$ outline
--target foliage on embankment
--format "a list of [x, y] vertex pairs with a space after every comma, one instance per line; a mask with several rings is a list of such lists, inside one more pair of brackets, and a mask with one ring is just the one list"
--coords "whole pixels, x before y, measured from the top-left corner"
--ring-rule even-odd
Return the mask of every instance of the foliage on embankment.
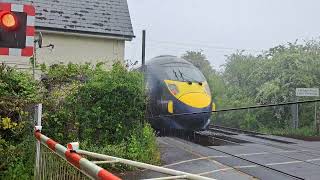
[[[44, 122], [46, 127], [43, 131], [52, 137], [54, 137], [65, 143], [73, 141], [80, 141], [83, 148], [92, 151], [109, 154], [150, 163], [159, 163], [159, 154], [155, 140], [155, 136], [153, 130], [145, 121], [145, 114], [146, 100], [143, 76], [140, 72], [129, 72], [120, 64], [114, 64], [112, 71], [105, 71], [99, 66], [93, 69], [81, 67], [76, 69], [83, 69], [76, 76], [64, 75], [58, 77], [65, 77], [70, 80], [59, 80], [65, 84], [52, 87], [48, 95], [47, 110]], [[49, 72], [47, 78], [48, 84], [53, 84], [49, 81], [56, 81]], [[75, 65], [69, 65], [69, 68], [73, 69]], [[64, 72], [72, 72], [72, 70], [63, 71]], [[66, 68], [63, 66], [58, 68]], [[57, 69], [53, 70], [61, 72]], [[122, 168], [120, 165], [116, 167]]]
[[0, 65], [0, 179], [30, 179], [32, 176], [33, 168], [34, 158], [32, 158], [35, 150], [32, 134], [32, 130], [29, 111], [33, 104], [40, 100], [37, 81], [34, 81], [30, 75], [22, 72], [19, 72], [11, 68], [4, 65]]
[[[273, 104], [284, 102], [291, 102], [296, 100], [295, 93], [295, 88], [311, 88], [320, 86], [320, 41], [308, 41], [301, 44], [296, 42], [274, 47], [260, 54], [253, 55], [244, 51], [239, 51], [227, 56], [227, 60], [220, 72], [214, 70], [208, 65], [209, 63], [205, 56], [202, 52], [188, 52], [183, 56], [198, 66], [206, 76], [210, 85], [214, 99], [217, 104], [218, 109], [242, 107], [260, 104]], [[272, 132], [281, 131], [291, 133], [290, 127], [292, 123], [292, 119], [291, 106], [280, 106], [272, 108], [262, 108], [253, 110], [249, 110], [236, 111], [214, 114], [213, 118], [214, 122], [222, 125], [253, 130], [262, 130], [268, 132]], [[299, 113], [300, 119], [300, 128], [305, 129], [312, 129], [307, 132], [302, 129], [300, 134], [308, 134], [313, 135], [314, 117], [314, 103], [300, 105]], [[308, 100], [313, 98], [302, 97], [300, 100]]]
[[[106, 71], [99, 63], [94, 67], [88, 64], [84, 65], [69, 64], [67, 65], [54, 65], [50, 67], [42, 66], [43, 74], [42, 81], [38, 82], [32, 79], [30, 75], [5, 66], [0, 66], [0, 114], [1, 118], [0, 125], [0, 179], [32, 179], [33, 175], [35, 144], [32, 135], [32, 106], [37, 103], [43, 102], [43, 117], [42, 121], [43, 133], [63, 144], [74, 141], [80, 141], [81, 148], [93, 151], [127, 158], [155, 164], [159, 163], [159, 154], [155, 139], [154, 130], [144, 121], [145, 115], [146, 98], [144, 92], [143, 75], [137, 72], [129, 72], [120, 64], [115, 64], [111, 71]], [[118, 171], [128, 167], [114, 166]]]

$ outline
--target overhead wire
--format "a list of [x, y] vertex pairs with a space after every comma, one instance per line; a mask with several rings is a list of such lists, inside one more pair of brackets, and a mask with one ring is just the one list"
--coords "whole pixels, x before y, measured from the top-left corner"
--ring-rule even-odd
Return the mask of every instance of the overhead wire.
[[151, 116], [146, 118], [156, 118], [167, 117], [184, 116], [201, 114], [216, 113], [220, 112], [224, 112], [240, 110], [256, 109], [258, 108], [271, 107], [289, 105], [300, 104], [311, 103], [320, 102], [320, 99], [317, 99], [313, 100], [308, 100], [302, 101], [288, 102], [273, 104], [269, 104], [252, 106], [235, 108], [219, 109], [221, 110], [210, 111], [194, 112], [188, 113], [170, 114], [155, 116]]
[[[257, 54], [259, 53], [263, 53], [264, 49], [258, 50], [259, 49], [241, 48], [229, 47], [213, 44], [215, 43], [209, 42], [198, 41], [188, 42], [182, 42], [172, 41], [160, 40], [152, 39], [148, 38], [146, 44], [147, 44], [146, 48], [150, 51], [155, 49], [156, 50], [165, 51], [165, 53], [173, 53], [171, 52], [182, 53], [188, 51], [194, 50], [198, 51], [202, 50], [209, 51], [213, 51], [216, 53], [223, 54], [224, 56], [239, 51], [243, 51], [249, 53]], [[136, 37], [131, 43], [131, 49], [135, 49], [136, 50], [139, 45], [139, 43], [138, 43], [141, 39], [140, 37]], [[133, 53], [131, 52], [132, 55], [131, 59], [134, 59], [139, 60], [139, 52], [137, 51]]]
[[[258, 49], [245, 48], [241, 48], [229, 47], [218, 45], [214, 45], [214, 43], [210, 42], [199, 41], [187, 42], [186, 42], [168, 41], [152, 39], [147, 39], [147, 43], [157, 43], [161, 44], [174, 45], [182, 47], [191, 47], [198, 46], [204, 48], [204, 47], [206, 48], [220, 50], [234, 51], [238, 50], [242, 50], [254, 52], [261, 52], [264, 50], [262, 49], [258, 50]], [[138, 36], [136, 39], [140, 39]], [[198, 43], [193, 43], [196, 42]]]

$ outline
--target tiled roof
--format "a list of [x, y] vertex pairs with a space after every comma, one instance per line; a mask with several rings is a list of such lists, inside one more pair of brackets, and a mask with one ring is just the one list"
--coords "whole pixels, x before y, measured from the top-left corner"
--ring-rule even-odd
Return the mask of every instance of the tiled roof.
[[11, 2], [19, 4], [28, 4], [33, 3], [36, 9], [36, 27], [40, 29], [59, 31], [75, 32], [111, 36], [118, 36], [128, 38], [134, 37], [130, 16], [128, 8], [127, 0], [3, 0], [6, 2]]

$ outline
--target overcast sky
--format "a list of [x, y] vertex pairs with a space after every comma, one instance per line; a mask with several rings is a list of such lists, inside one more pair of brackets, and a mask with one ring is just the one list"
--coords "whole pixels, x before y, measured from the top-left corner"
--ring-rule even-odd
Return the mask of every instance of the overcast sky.
[[225, 61], [225, 56], [234, 52], [238, 49], [244, 49], [251, 53], [258, 53], [271, 47], [288, 42], [293, 42], [297, 39], [302, 40], [308, 40], [318, 38], [320, 30], [320, 0], [128, 0], [129, 8], [136, 38], [132, 41], [126, 43], [126, 59], [141, 60], [141, 33], [142, 29], [147, 29], [147, 59], [160, 55], [167, 54], [179, 56], [188, 50], [203, 50], [211, 63], [215, 68], [219, 68]]

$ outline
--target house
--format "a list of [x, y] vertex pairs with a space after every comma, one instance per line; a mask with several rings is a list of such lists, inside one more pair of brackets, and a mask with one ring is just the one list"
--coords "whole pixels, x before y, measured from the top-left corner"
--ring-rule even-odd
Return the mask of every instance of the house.
[[[125, 0], [77, 0], [73, 1], [69, 0], [6, 0], [4, 1], [19, 4], [33, 4], [36, 9], [36, 18], [35, 20], [36, 32], [43, 34], [43, 46], [53, 44], [55, 48], [45, 48], [37, 49], [37, 59], [39, 63], [54, 64], [64, 62], [82, 63], [89, 62], [94, 63], [103, 61], [111, 63], [117, 60], [124, 60], [125, 46], [125, 41], [130, 41], [134, 36], [127, 1]], [[9, 64], [13, 61], [13, 64], [25, 64], [29, 61], [25, 58], [13, 57], [5, 57], [1, 56], [0, 61], [4, 61]]]

